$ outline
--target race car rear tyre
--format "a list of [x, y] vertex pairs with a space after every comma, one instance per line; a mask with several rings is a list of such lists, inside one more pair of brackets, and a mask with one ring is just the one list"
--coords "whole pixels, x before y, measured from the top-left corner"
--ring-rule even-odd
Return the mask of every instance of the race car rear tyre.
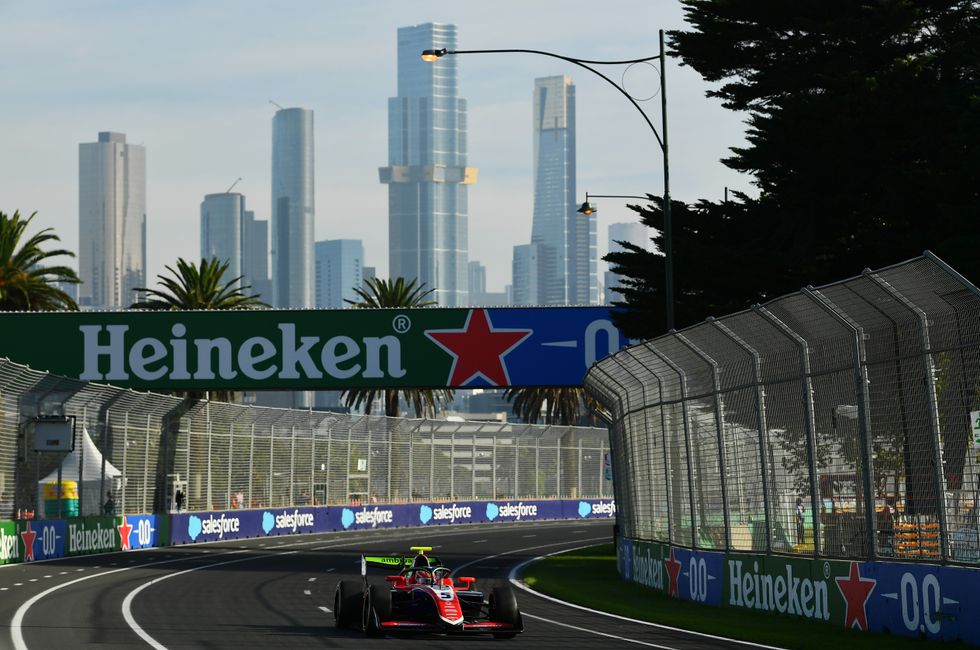
[[387, 585], [370, 585], [369, 590], [367, 604], [365, 613], [364, 630], [370, 635], [380, 635], [384, 634], [378, 624], [382, 621], [391, 619], [391, 592]]
[[[518, 608], [516, 596], [512, 588], [508, 585], [494, 587], [489, 599], [489, 620], [497, 622], [506, 623], [518, 630], [522, 627], [522, 620]], [[513, 638], [517, 632], [500, 632], [492, 634], [496, 638]]]
[[346, 628], [354, 628], [360, 621], [360, 616], [363, 604], [363, 593], [360, 582], [353, 580], [343, 580], [338, 583], [335, 593], [334, 606], [335, 623], [337, 627]]

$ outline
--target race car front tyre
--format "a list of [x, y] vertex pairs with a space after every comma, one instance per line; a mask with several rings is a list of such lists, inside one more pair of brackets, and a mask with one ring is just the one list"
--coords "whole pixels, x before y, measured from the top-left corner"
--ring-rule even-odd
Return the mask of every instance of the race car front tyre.
[[[493, 587], [489, 600], [489, 620], [497, 622], [506, 623], [518, 630], [522, 627], [522, 620], [518, 608], [516, 596], [512, 588], [508, 585]], [[512, 638], [516, 636], [516, 632], [500, 632], [492, 634], [496, 638]]]
[[382, 634], [380, 622], [391, 619], [391, 593], [387, 585], [370, 585], [366, 610], [366, 619], [364, 623], [364, 629], [370, 635], [378, 635]]
[[335, 593], [334, 606], [335, 623], [337, 627], [346, 628], [354, 628], [360, 621], [363, 599], [363, 594], [361, 583], [355, 580], [343, 580], [338, 583]]

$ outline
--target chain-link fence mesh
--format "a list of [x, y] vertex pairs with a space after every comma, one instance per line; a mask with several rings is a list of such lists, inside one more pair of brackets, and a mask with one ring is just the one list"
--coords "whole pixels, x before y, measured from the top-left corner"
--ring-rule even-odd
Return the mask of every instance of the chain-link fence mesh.
[[[612, 497], [607, 430], [594, 428], [485, 422], [388, 418], [237, 405], [138, 392], [57, 377], [0, 358], [0, 519], [11, 518], [20, 510], [44, 516], [43, 483], [57, 484], [57, 467], [62, 467], [62, 480], [77, 483], [79, 514], [99, 514], [110, 492], [118, 514], [174, 511], [178, 490], [183, 496], [183, 509], [194, 510], [406, 501]], [[75, 417], [75, 449], [71, 452], [34, 452], [33, 429], [37, 419], [47, 416]]]
[[980, 501], [980, 470], [971, 412], [980, 411], [980, 290], [929, 252], [924, 257], [817, 289], [810, 287], [760, 306], [624, 349], [594, 365], [584, 381], [588, 392], [611, 411], [610, 442], [619, 479], [615, 485], [620, 526], [623, 535], [699, 548], [791, 553], [844, 558], [898, 558], [980, 563], [980, 535], [976, 508]]

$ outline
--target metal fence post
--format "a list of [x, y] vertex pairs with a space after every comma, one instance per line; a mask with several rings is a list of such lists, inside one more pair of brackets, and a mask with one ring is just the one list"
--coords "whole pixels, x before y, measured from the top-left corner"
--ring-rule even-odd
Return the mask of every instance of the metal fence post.
[[948, 526], [946, 508], [944, 466], [942, 457], [941, 434], [935, 380], [935, 369], [932, 356], [928, 317], [924, 311], [884, 279], [866, 268], [862, 274], [917, 317], [922, 348], [922, 356], [925, 369], [924, 378], [929, 415], [932, 450], [934, 465], [934, 477], [937, 502], [937, 515], [940, 531], [940, 558], [943, 563], [948, 560]]
[[206, 492], [206, 504], [205, 508], [209, 510], [214, 509], [212, 490], [212, 477], [211, 473], [212, 461], [212, 422], [209, 417], [206, 422], [207, 448], [207, 454], [206, 461], [207, 465], [206, 478], [207, 483]]
[[295, 426], [291, 424], [290, 428], [291, 434], [290, 443], [290, 466], [288, 475], [289, 479], [288, 505], [295, 505], [296, 501], [294, 492], [295, 492], [296, 477], [295, 472], [295, 449], [296, 433]]
[[859, 432], [861, 439], [861, 461], [863, 465], [863, 488], [865, 499], [865, 511], [866, 541], [868, 545], [868, 560], [873, 561], [876, 556], [875, 534], [877, 529], [874, 484], [873, 444], [870, 423], [868, 385], [866, 373], [866, 352], [864, 342], [864, 331], [863, 327], [836, 307], [832, 301], [809, 285], [802, 289], [802, 293], [843, 326], [851, 331], [853, 344], [855, 389], [857, 400]]
[[692, 460], [693, 452], [687, 407], [687, 379], [684, 371], [664, 354], [657, 350], [651, 345], [643, 346], [657, 357], [677, 374], [680, 381], [682, 416], [685, 440], [686, 460], [688, 475], [689, 500], [691, 521], [692, 547], [697, 547], [699, 540], [699, 531], [696, 507], [697, 501], [694, 488], [694, 474]]
[[254, 503], [253, 493], [254, 481], [254, 457], [255, 435], [255, 425], [253, 421], [250, 426], [249, 466], [248, 479], [248, 503], [247, 507], [251, 508]]
[[[142, 493], [141, 508], [142, 512], [147, 512], [146, 501], [147, 486], [149, 473], [148, 469], [149, 465], [150, 428], [150, 417], [148, 413], [146, 417], [144, 448], [144, 464]], [[164, 489], [166, 492], [166, 465], [164, 468]], [[166, 435], [165, 430], [163, 435]]]
[[540, 438], [535, 438], [535, 469], [534, 473], [535, 491], [535, 497], [540, 498], [539, 473], [540, 447]]
[[583, 441], [580, 436], [578, 441], [577, 460], [577, 464], [576, 495], [572, 498], [582, 498], [583, 488], [582, 490], [583, 480], [582, 468], [583, 454]]
[[430, 431], [430, 456], [429, 479], [429, 493], [428, 497], [430, 500], [434, 499], [434, 486], [435, 464], [435, 431], [433, 427]]
[[727, 481], [726, 447], [724, 437], [724, 422], [722, 410], [721, 394], [720, 370], [716, 361], [683, 335], [675, 332], [673, 336], [693, 353], [711, 366], [715, 407], [715, 415], [720, 475], [720, 483], [722, 494], [723, 520], [725, 531], [725, 540], [726, 550], [731, 550], [731, 527]]
[[765, 524], [765, 552], [769, 554], [772, 550], [771, 542], [773, 534], [773, 518], [772, 514], [770, 473], [772, 469], [769, 465], [769, 445], [765, 406], [765, 396], [761, 376], [761, 358], [758, 352], [744, 341], [722, 322], [709, 317], [708, 321], [733, 342], [752, 356], [753, 380], [756, 396], [756, 408], [759, 438], [760, 460], [760, 466], [763, 490], [763, 500]]
[[270, 450], [268, 481], [268, 507], [274, 507], [274, 466], [275, 426], [274, 424], [270, 426], [270, 442], [269, 446]]
[[476, 464], [477, 460], [476, 441], [476, 435], [475, 431], [472, 435], [471, 465], [471, 498], [475, 500], [476, 498]]
[[326, 505], [331, 503], [330, 496], [330, 489], [331, 477], [333, 470], [331, 457], [332, 449], [333, 427], [329, 427], [327, 431], [327, 445], [326, 470], [326, 476], [324, 477], [325, 489], [324, 501]]
[[782, 333], [796, 344], [799, 350], [800, 361], [803, 374], [801, 378], [803, 391], [803, 403], [805, 415], [804, 427], [808, 454], [813, 536], [814, 540], [814, 556], [820, 556], [822, 552], [819, 502], [817, 481], [815, 420], [813, 402], [813, 393], [808, 344], [801, 336], [764, 307], [760, 305], [753, 305], [752, 310]]
[[126, 504], [128, 477], [127, 455], [129, 443], [128, 439], [129, 419], [129, 410], [124, 412], [123, 448], [122, 453], [122, 474], [120, 504], [121, 512], [126, 514]]
[[[233, 481], [232, 468], [234, 465], [234, 439], [235, 425], [233, 421], [230, 426], [228, 446], [228, 471], [226, 487], [227, 487], [227, 494], [226, 501], [230, 507], [233, 492], [232, 481]], [[238, 508], [243, 508], [244, 506], [236, 501]]]

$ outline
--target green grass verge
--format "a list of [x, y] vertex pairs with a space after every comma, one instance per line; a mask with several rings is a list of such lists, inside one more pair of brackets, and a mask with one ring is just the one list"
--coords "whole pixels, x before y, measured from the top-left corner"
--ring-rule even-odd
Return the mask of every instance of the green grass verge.
[[623, 581], [617, 573], [615, 551], [611, 543], [549, 557], [528, 566], [521, 579], [535, 590], [566, 601], [636, 619], [722, 636], [793, 649], [855, 649], [922, 650], [928, 647], [966, 647], [959, 643], [940, 643], [882, 634], [848, 630], [795, 617], [735, 608], [711, 607], [669, 597], [660, 592], [635, 583]]

